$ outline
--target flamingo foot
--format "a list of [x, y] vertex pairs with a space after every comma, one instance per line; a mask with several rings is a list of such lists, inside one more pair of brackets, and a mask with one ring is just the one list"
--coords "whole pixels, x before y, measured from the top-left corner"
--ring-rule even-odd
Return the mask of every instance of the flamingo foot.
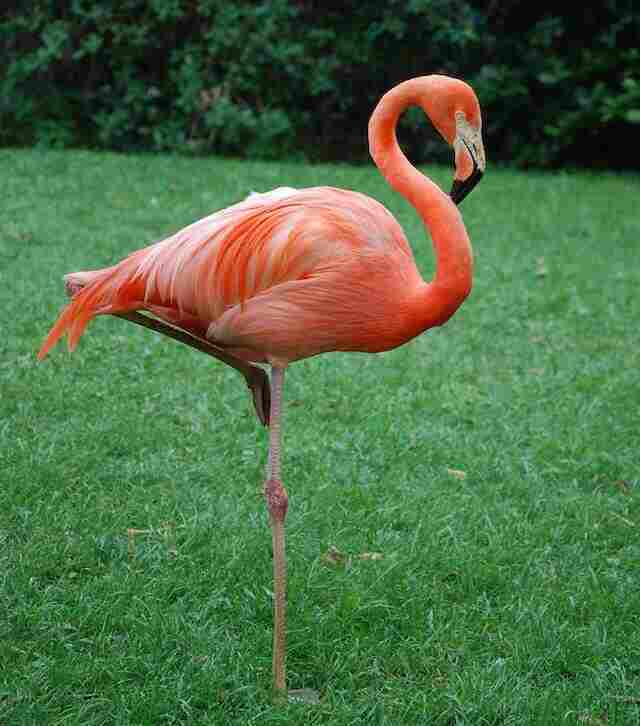
[[293, 689], [288, 691], [288, 701], [291, 703], [302, 703], [308, 705], [318, 705], [320, 702], [320, 696], [319, 692], [313, 689], [305, 688], [300, 689]]
[[249, 365], [249, 371], [245, 376], [246, 383], [251, 393], [255, 411], [258, 419], [265, 426], [269, 426], [270, 421], [271, 401], [271, 392], [269, 379], [267, 373], [261, 368], [254, 365]]

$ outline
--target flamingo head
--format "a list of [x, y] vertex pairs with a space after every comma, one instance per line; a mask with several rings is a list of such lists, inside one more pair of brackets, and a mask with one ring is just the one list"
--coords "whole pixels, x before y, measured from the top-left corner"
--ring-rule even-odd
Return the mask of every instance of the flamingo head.
[[397, 177], [392, 165], [398, 162], [398, 156], [394, 151], [397, 147], [396, 126], [399, 115], [410, 106], [421, 107], [437, 131], [454, 150], [455, 158], [455, 174], [450, 196], [454, 203], [458, 204], [466, 197], [479, 181], [484, 173], [486, 162], [481, 130], [481, 115], [479, 102], [473, 89], [462, 80], [439, 74], [435, 74], [410, 79], [399, 84], [385, 94], [376, 107], [369, 122], [369, 144], [372, 157], [388, 180]]
[[441, 75], [431, 75], [416, 80], [421, 84], [416, 93], [417, 100], [439, 133], [454, 150], [455, 160], [455, 171], [453, 185], [449, 196], [458, 205], [472, 190], [481, 179], [485, 169], [486, 162], [481, 130], [481, 112], [477, 97], [471, 86], [459, 79]]

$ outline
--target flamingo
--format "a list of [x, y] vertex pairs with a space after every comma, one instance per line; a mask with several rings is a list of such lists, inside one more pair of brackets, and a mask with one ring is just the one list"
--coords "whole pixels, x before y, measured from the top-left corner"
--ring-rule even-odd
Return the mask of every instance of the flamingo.
[[[436, 259], [435, 279], [423, 281], [401, 226], [382, 204], [358, 192], [329, 187], [298, 189], [281, 187], [266, 193], [252, 193], [243, 201], [207, 216], [161, 241], [134, 252], [111, 268], [67, 274], [64, 282], [71, 298], [37, 354], [41, 360], [66, 332], [69, 350], [73, 350], [91, 318], [101, 314], [118, 315], [186, 343], [233, 366], [245, 376], [259, 420], [269, 427], [269, 454], [264, 492], [273, 538], [273, 683], [276, 694], [286, 695], [285, 647], [286, 589], [285, 522], [289, 499], [281, 478], [281, 414], [285, 373], [291, 362], [332, 351], [382, 352], [398, 347], [430, 328], [446, 323], [472, 291], [472, 248], [457, 206], [478, 182], [486, 168], [479, 103], [473, 89], [463, 81], [441, 75], [428, 75], [404, 81], [383, 95], [369, 121], [369, 145], [372, 158], [387, 182], [413, 205], [431, 237]], [[396, 124], [405, 108], [419, 105], [455, 153], [455, 174], [450, 196], [415, 168], [403, 154], [396, 137]], [[270, 384], [262, 367], [258, 363], [271, 366]]]

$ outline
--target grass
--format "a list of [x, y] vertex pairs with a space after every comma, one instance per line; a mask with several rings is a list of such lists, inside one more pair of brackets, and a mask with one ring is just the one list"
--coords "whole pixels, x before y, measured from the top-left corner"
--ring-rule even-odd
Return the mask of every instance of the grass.
[[[104, 265], [256, 189], [327, 184], [359, 189], [383, 201], [402, 222], [426, 277], [433, 270], [430, 247], [411, 208], [388, 189], [373, 167], [320, 166], [63, 152], [1, 151], [0, 292], [3, 314], [0, 365], [0, 724], [286, 724], [583, 725], [640, 724], [640, 460], [638, 449], [639, 191], [638, 176], [519, 173], [491, 168], [462, 209], [477, 254], [474, 294], [448, 325], [381, 356], [327, 355], [292, 366], [286, 385], [284, 479], [289, 491], [290, 634], [288, 656], [290, 687], [319, 689], [320, 706], [275, 706], [270, 701], [271, 577], [270, 535], [260, 492], [267, 436], [256, 424], [241, 378], [203, 356], [116, 319], [97, 319], [71, 358], [60, 347], [41, 365], [34, 354], [63, 302], [62, 273]], [[449, 185], [450, 169], [431, 169], [438, 182]], [[127, 529], [148, 530], [129, 542]]]

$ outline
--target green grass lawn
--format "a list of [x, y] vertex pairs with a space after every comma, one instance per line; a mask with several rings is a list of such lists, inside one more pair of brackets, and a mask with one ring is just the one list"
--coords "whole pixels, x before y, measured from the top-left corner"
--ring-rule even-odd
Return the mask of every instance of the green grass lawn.
[[[320, 706], [271, 703], [271, 540], [261, 490], [267, 444], [239, 374], [192, 350], [111, 317], [94, 321], [72, 357], [60, 346], [40, 365], [34, 355], [64, 301], [62, 274], [102, 266], [256, 190], [323, 184], [359, 189], [386, 203], [404, 227], [426, 278], [434, 267], [429, 243], [412, 208], [390, 190], [372, 165], [359, 168], [66, 152], [0, 151], [0, 292], [3, 332], [0, 343], [0, 724], [145, 724], [278, 724], [597, 725], [640, 724], [640, 456], [639, 451], [640, 179], [634, 176], [522, 173], [489, 168], [485, 179], [461, 207], [477, 255], [474, 293], [449, 324], [383, 356], [330, 354], [291, 366], [285, 391], [283, 479], [289, 491], [289, 687], [320, 690]], [[449, 189], [451, 169], [430, 169], [437, 181]], [[130, 558], [129, 528], [149, 531], [135, 536]]]

